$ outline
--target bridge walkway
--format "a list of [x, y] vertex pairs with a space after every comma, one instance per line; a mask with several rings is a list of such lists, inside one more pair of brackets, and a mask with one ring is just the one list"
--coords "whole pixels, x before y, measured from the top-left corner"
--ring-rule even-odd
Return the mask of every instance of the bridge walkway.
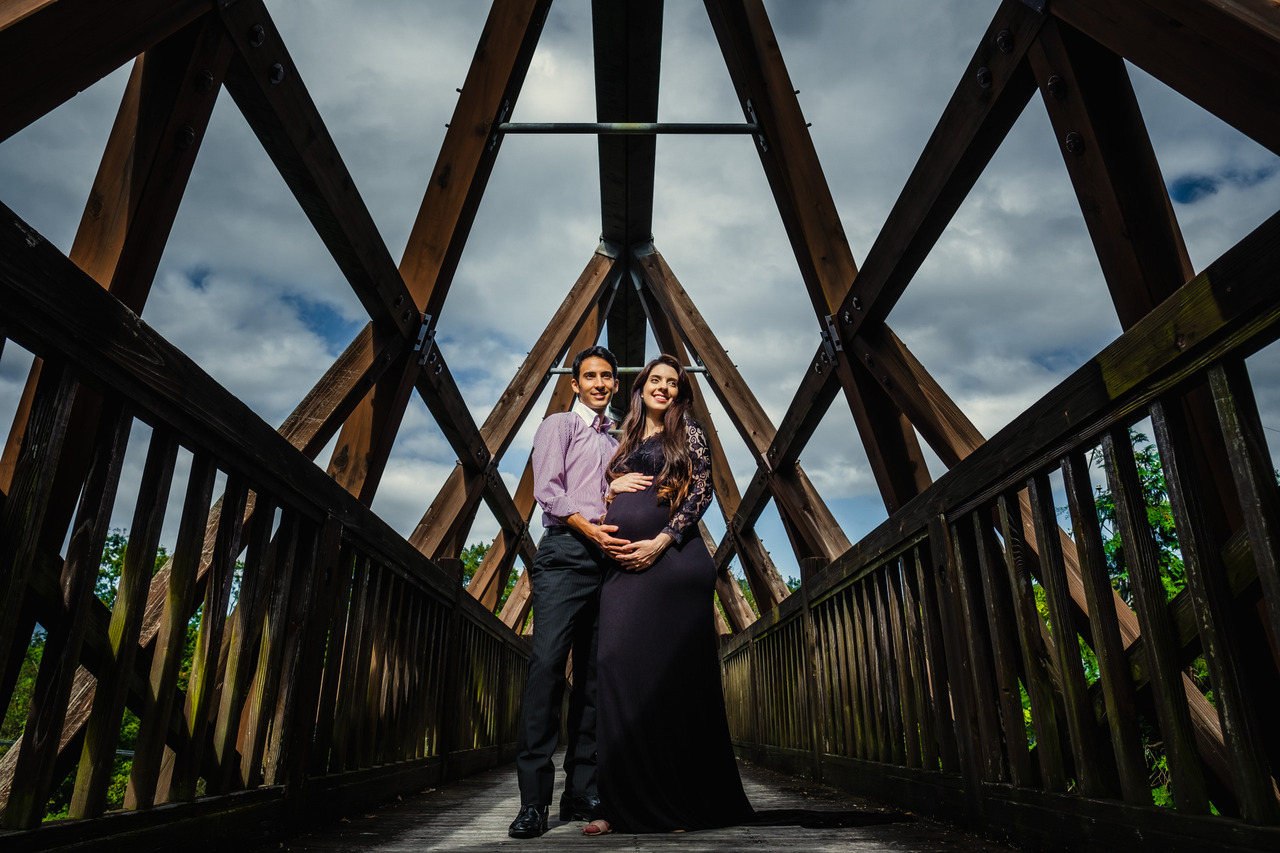
[[512, 764], [404, 797], [367, 812], [349, 816], [283, 843], [274, 840], [255, 849], [251, 853], [412, 853], [510, 850], [547, 851], [677, 851], [684, 853], [711, 851], [806, 851], [810, 853], [878, 853], [884, 851], [919, 853], [996, 853], [1010, 849], [948, 826], [798, 778], [744, 762], [740, 764], [745, 789], [760, 817], [758, 824], [707, 831], [653, 835], [612, 834], [598, 839], [581, 835], [582, 822], [560, 822], [553, 813], [548, 834], [537, 840], [509, 839], [506, 828], [518, 810], [519, 798]]

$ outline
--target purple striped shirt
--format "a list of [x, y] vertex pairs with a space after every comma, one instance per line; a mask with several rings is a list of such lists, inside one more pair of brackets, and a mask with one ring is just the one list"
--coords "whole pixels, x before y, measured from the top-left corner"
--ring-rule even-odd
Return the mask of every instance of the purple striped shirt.
[[598, 523], [605, 513], [604, 495], [607, 489], [605, 470], [619, 442], [607, 433], [612, 423], [603, 416], [598, 416], [578, 400], [569, 411], [548, 416], [540, 425], [533, 440], [532, 457], [534, 480], [534, 496], [544, 512], [542, 522], [544, 528], [564, 525], [564, 519], [578, 512], [589, 522]]

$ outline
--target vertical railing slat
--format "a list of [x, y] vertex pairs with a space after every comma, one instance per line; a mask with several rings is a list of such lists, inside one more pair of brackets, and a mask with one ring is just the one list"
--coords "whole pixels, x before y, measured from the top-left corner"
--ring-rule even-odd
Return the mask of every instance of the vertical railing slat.
[[913, 694], [909, 655], [905, 634], [904, 615], [904, 596], [902, 586], [902, 572], [900, 560], [894, 560], [888, 566], [889, 571], [886, 575], [886, 584], [888, 595], [888, 605], [899, 689], [896, 700], [900, 709], [903, 731], [906, 766], [920, 767], [919, 728]]
[[945, 516], [937, 515], [930, 520], [929, 541], [931, 555], [932, 581], [936, 586], [949, 675], [948, 686], [955, 717], [956, 740], [960, 771], [963, 781], [967, 812], [971, 821], [981, 822], [984, 808], [981, 786], [980, 741], [977, 727], [972, 689], [971, 663], [967, 659], [956, 604], [958, 591], [955, 587], [955, 549], [949, 535], [950, 527]]
[[972, 522], [969, 518], [962, 518], [950, 525], [953, 548], [954, 589], [961, 618], [959, 626], [966, 646], [974, 713], [976, 719], [984, 778], [987, 782], [1007, 780], [1007, 767], [999, 724], [1001, 707], [990, 640], [984, 610], [980, 602], [980, 582], [977, 577], [979, 565]]
[[193, 455], [173, 554], [170, 563], [167, 586], [152, 653], [148, 690], [144, 701], [125, 800], [126, 809], [147, 809], [156, 802], [158, 793], [167, 797], [167, 791], [159, 792], [160, 774], [171, 717], [174, 713], [175, 693], [188, 634], [188, 625], [194, 609], [197, 584], [217, 470], [212, 455], [197, 451]]
[[1060, 681], [1078, 784], [1085, 796], [1096, 797], [1111, 794], [1111, 786], [1099, 758], [1095, 717], [1081, 658], [1079, 635], [1072, 612], [1072, 604], [1059, 537], [1059, 531], [1049, 478], [1043, 472], [1030, 479], [1027, 485], [1040, 562], [1041, 580], [1045, 589], [1051, 623], [1054, 655]]
[[1007, 493], [998, 499], [1001, 532], [1004, 542], [1006, 574], [1013, 595], [1014, 611], [1023, 659], [1024, 688], [1028, 693], [1035, 736], [1035, 751], [1040, 769], [1044, 789], [1051, 792], [1061, 792], [1067, 790], [1067, 777], [1050, 670], [1052, 666], [1043, 633], [1044, 625], [1037, 609], [1031, 573], [1027, 565], [1027, 546], [1022, 537], [1024, 528], [1018, 496]]
[[69, 815], [75, 818], [97, 816], [106, 809], [108, 788], [123, 719], [130, 677], [133, 673], [149, 586], [156, 558], [179, 446], [172, 431], [162, 427], [153, 428], [130, 529], [129, 545], [125, 553], [109, 627], [112, 661], [105, 671], [99, 673], [77, 774]]
[[987, 624], [993, 652], [999, 704], [1008, 763], [1010, 782], [1019, 787], [1032, 785], [1032, 771], [1019, 688], [1017, 643], [1014, 638], [1015, 620], [1007, 578], [993, 534], [991, 513], [984, 510], [973, 513], [971, 517]]
[[244, 736], [239, 769], [239, 784], [246, 789], [257, 787], [263, 778], [263, 761], [268, 733], [281, 686], [281, 677], [285, 660], [285, 649], [289, 626], [289, 603], [298, 571], [299, 521], [296, 511], [286, 507], [282, 511], [274, 548], [275, 567], [272, 573], [265, 623], [262, 627], [255, 676], [246, 706], [243, 724]]
[[230, 790], [234, 780], [238, 781], [241, 758], [238, 748], [241, 718], [249, 691], [249, 682], [256, 668], [261, 629], [269, 605], [274, 563], [268, 556], [275, 511], [273, 500], [256, 492], [251, 498], [250, 518], [238, 599], [228, 620], [229, 629], [225, 641], [227, 652], [213, 736], [213, 750], [216, 767], [214, 778], [207, 781], [206, 793], [214, 794]]
[[930, 703], [931, 715], [934, 721], [941, 766], [944, 773], [955, 774], [960, 773], [960, 764], [956, 725], [953, 717], [948, 686], [951, 678], [945, 649], [946, 645], [934, 576], [918, 545], [913, 551], [924, 632], [931, 691]]
[[[376, 582], [371, 560], [366, 555], [356, 554], [357, 565], [341, 636], [340, 670], [334, 674], [337, 678], [336, 702], [332, 710], [332, 729], [329, 739], [331, 744], [327, 764], [329, 772], [337, 772], [350, 768], [355, 728], [363, 702], [358, 701], [358, 692], [362, 683], [359, 676], [361, 648], [370, 599], [374, 595]], [[326, 681], [330, 674], [326, 668]]]
[[885, 706], [890, 748], [890, 760], [897, 765], [905, 764], [905, 753], [901, 694], [898, 677], [898, 649], [893, 636], [892, 613], [889, 608], [886, 567], [881, 567], [873, 576], [872, 588], [876, 604], [878, 626], [877, 643], [881, 651], [881, 673], [884, 679]]
[[0, 697], [8, 707], [21, 664], [22, 652], [29, 645], [34, 619], [22, 615], [28, 584], [36, 564], [40, 538], [57, 468], [78, 386], [74, 372], [70, 368], [46, 362], [41, 372], [0, 520], [0, 668]]
[[1242, 361], [1224, 361], [1209, 371], [1210, 385], [1240, 499], [1251, 550], [1262, 590], [1273, 655], [1280, 661], [1280, 492], [1254, 394], [1245, 365]]
[[911, 549], [903, 555], [903, 586], [907, 641], [912, 689], [920, 732], [921, 768], [931, 771], [940, 769], [940, 756], [937, 738], [937, 730], [929, 694], [929, 684], [925, 651], [925, 643], [915, 551]]
[[1147, 518], [1145, 502], [1129, 436], [1125, 429], [1117, 428], [1103, 435], [1102, 444], [1108, 478], [1125, 547], [1125, 560], [1151, 673], [1151, 687], [1172, 780], [1171, 793], [1179, 810], [1194, 813], [1208, 813], [1209, 806], [1205, 777], [1200, 761], [1182, 682], [1182, 671], [1177, 659], [1174, 633], [1166, 603], [1166, 593], [1161, 579], [1156, 550]]
[[1089, 611], [1094, 651], [1097, 658], [1106, 714], [1122, 795], [1126, 802], [1145, 806], [1152, 802], [1149, 778], [1138, 727], [1137, 703], [1113, 600], [1113, 590], [1107, 570], [1101, 531], [1086, 459], [1082, 451], [1074, 451], [1064, 458], [1062, 468], [1070, 512], [1073, 520], [1073, 534]]
[[1265, 753], [1265, 738], [1250, 685], [1249, 673], [1243, 670], [1245, 659], [1231, 612], [1231, 597], [1218, 548], [1211, 534], [1192, 452], [1192, 440], [1180, 405], [1153, 402], [1151, 415], [1188, 585], [1194, 604], [1194, 609], [1225, 742], [1231, 757], [1230, 766], [1242, 817], [1249, 823], [1274, 824], [1280, 814]]
[[[174, 763], [162, 768], [161, 791], [167, 788], [169, 801], [187, 801], [195, 797], [198, 778], [203, 770], [204, 750], [211, 708], [217, 700], [219, 660], [233, 575], [236, 567], [249, 488], [242, 475], [232, 472], [227, 475], [217, 535], [209, 568], [205, 575], [205, 591], [187, 695], [185, 714], [184, 741], [180, 750], [175, 750]], [[164, 784], [164, 775], [170, 776], [168, 786]]]
[[82, 646], [88, 609], [93, 598], [133, 417], [118, 399], [106, 400], [93, 441], [92, 457], [77, 509], [61, 575], [61, 599], [52, 619], [45, 618], [46, 639], [22, 736], [15, 748], [18, 752], [1, 824], [8, 829], [38, 827], [55, 784], [61, 780], [54, 778], [61, 735]]

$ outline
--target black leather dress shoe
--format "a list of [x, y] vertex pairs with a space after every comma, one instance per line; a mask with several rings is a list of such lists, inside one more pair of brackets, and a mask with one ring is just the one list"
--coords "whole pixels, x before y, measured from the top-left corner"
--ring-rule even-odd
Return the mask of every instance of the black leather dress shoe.
[[509, 836], [515, 838], [537, 838], [548, 831], [548, 807], [535, 805], [523, 805], [516, 819], [509, 826]]
[[576, 820], [591, 821], [597, 817], [601, 801], [599, 797], [594, 795], [576, 796], [571, 796], [566, 793], [562, 795], [560, 802], [559, 817], [561, 821]]

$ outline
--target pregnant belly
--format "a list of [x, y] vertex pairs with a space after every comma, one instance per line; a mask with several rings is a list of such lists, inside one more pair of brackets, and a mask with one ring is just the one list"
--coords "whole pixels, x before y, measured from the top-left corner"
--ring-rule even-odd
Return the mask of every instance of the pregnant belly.
[[619, 526], [618, 531], [612, 535], [621, 539], [636, 541], [654, 538], [669, 523], [670, 507], [665, 504], [657, 504], [655, 491], [652, 487], [643, 491], [619, 494], [611, 503], [606, 514], [605, 523]]

